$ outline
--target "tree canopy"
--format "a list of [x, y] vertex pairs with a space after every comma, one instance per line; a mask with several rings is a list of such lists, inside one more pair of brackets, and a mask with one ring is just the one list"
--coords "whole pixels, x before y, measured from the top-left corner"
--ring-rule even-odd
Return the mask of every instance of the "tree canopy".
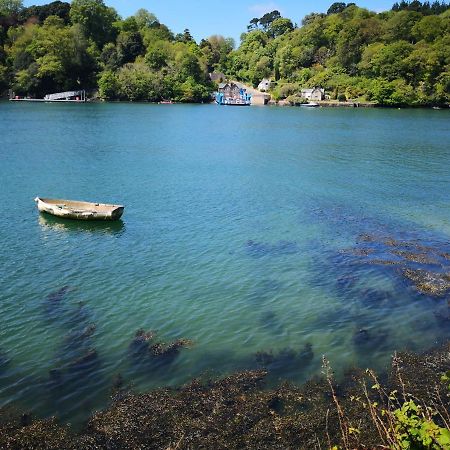
[[[325, 88], [331, 98], [368, 100], [387, 105], [420, 105], [449, 102], [450, 46], [450, 22], [449, 5], [444, 2], [423, 2], [415, 1], [395, 3], [391, 11], [376, 13], [359, 7], [354, 3], [334, 2], [325, 13], [311, 13], [303, 19], [301, 27], [289, 26], [286, 19], [279, 17], [277, 11], [265, 15], [265, 20], [256, 17], [250, 21], [247, 32], [242, 35], [240, 47], [229, 55], [224, 63], [223, 71], [240, 80], [256, 85], [265, 77], [272, 78], [272, 95], [279, 100], [300, 93], [301, 88], [319, 86]], [[282, 23], [284, 28], [277, 30]]]
[[303, 87], [323, 86], [331, 98], [368, 100], [387, 105], [422, 105], [450, 102], [450, 6], [444, 1], [422, 2], [417, 0], [396, 2], [390, 11], [376, 13], [351, 3], [333, 2], [326, 12], [313, 12], [304, 17], [299, 26], [276, 10], [251, 19], [237, 49], [233, 39], [218, 35], [207, 37], [197, 43], [188, 28], [175, 34], [152, 13], [142, 8], [128, 18], [122, 18], [102, 0], [74, 0], [70, 3], [58, 0], [41, 6], [23, 7], [22, 0], [0, 0], [0, 92], [10, 88], [20, 95], [40, 96], [61, 90], [79, 88], [96, 89], [102, 98], [109, 99], [157, 101], [163, 99], [182, 101], [208, 101], [215, 86], [209, 81], [208, 72], [219, 71], [232, 78], [256, 85], [264, 78], [272, 79], [272, 94], [276, 100], [298, 95]]

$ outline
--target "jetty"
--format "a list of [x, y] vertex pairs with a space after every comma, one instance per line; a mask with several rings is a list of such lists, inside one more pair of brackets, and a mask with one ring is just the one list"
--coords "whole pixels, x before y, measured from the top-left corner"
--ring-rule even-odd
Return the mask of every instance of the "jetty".
[[29, 102], [69, 102], [77, 103], [86, 102], [86, 90], [77, 90], [75, 91], [69, 91], [49, 94], [45, 95], [43, 99], [41, 98], [37, 98], [21, 97], [10, 92], [10, 101]]

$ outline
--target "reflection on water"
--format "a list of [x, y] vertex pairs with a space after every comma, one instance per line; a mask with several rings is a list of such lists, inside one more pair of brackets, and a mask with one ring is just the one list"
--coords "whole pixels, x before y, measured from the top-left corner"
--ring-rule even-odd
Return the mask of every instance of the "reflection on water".
[[40, 213], [38, 219], [39, 225], [45, 229], [50, 229], [54, 231], [60, 231], [71, 232], [75, 231], [80, 232], [94, 233], [117, 234], [123, 233], [125, 230], [125, 226], [123, 220], [111, 221], [85, 221], [60, 218], [44, 213]]

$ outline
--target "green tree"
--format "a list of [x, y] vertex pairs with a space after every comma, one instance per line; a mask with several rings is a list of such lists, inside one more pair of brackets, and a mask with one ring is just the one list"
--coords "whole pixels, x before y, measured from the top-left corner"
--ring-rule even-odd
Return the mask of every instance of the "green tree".
[[70, 16], [72, 23], [81, 25], [87, 37], [92, 39], [101, 49], [104, 44], [113, 40], [116, 33], [112, 24], [118, 20], [118, 15], [114, 9], [106, 6], [102, 0], [73, 0], [71, 5]]
[[118, 35], [117, 41], [117, 56], [120, 65], [135, 61], [136, 57], [140, 55], [144, 52], [144, 48], [141, 36], [139, 32], [123, 32]]
[[278, 37], [294, 29], [292, 22], [290, 19], [280, 17], [276, 19], [272, 22], [268, 31], [270, 36], [274, 38]]
[[442, 33], [445, 25], [443, 20], [438, 16], [424, 16], [420, 21], [416, 22], [411, 31], [412, 36], [418, 41], [420, 40], [424, 40], [428, 42], [432, 42], [438, 38]]
[[346, 7], [347, 6], [345, 2], [336, 2], [332, 4], [327, 11], [327, 15], [334, 14], [336, 14], [342, 12]]
[[259, 24], [260, 24], [264, 31], [268, 31], [273, 22], [277, 19], [281, 18], [281, 13], [277, 10], [275, 10], [270, 12], [263, 15], [259, 20]]
[[0, 16], [14, 16], [14, 17], [18, 16], [20, 12], [23, 8], [23, 4], [22, 0], [0, 0]]
[[399, 40], [402, 40], [412, 42], [414, 41], [413, 28], [417, 22], [421, 19], [421, 15], [417, 12], [404, 10], [394, 14], [389, 18], [385, 25], [385, 34], [384, 36], [387, 41], [392, 42]]
[[157, 18], [154, 14], [143, 8], [141, 8], [135, 13], [134, 17], [139, 28], [140, 29], [152, 28], [154, 26], [159, 24]]
[[149, 48], [145, 56], [145, 62], [150, 68], [155, 70], [159, 70], [166, 66], [167, 66], [169, 59], [169, 55], [170, 51], [168, 47], [164, 41], [157, 41], [153, 46]]
[[99, 92], [99, 97], [106, 100], [115, 99], [119, 98], [120, 92], [120, 85], [116, 75], [113, 71], [109, 70], [103, 72], [99, 78], [98, 82]]

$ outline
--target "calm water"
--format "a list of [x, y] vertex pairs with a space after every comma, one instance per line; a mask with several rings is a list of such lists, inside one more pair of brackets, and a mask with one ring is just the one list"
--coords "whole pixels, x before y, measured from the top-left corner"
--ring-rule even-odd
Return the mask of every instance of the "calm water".
[[[417, 293], [397, 267], [365, 264], [347, 249], [357, 248], [361, 233], [423, 243], [449, 252], [450, 234], [450, 111], [246, 108], [182, 105], [107, 104], [95, 105], [16, 104], [0, 103], [0, 174], [3, 209], [0, 218], [0, 406], [13, 402], [44, 415], [55, 414], [71, 422], [80, 422], [91, 410], [105, 406], [114, 378], [119, 374], [139, 391], [162, 385], [178, 385], [207, 371], [218, 374], [256, 366], [256, 352], [271, 350], [276, 359], [272, 366], [272, 382], [283, 377], [299, 383], [320, 371], [322, 354], [326, 354], [339, 374], [352, 364], [383, 369], [395, 348], [423, 349], [450, 335], [450, 324], [437, 319], [437, 313], [446, 313], [446, 299], [433, 299]], [[36, 195], [124, 203], [126, 207], [122, 223], [97, 225], [59, 220], [37, 214], [33, 200]], [[156, 330], [164, 343], [182, 337], [194, 340], [194, 346], [170, 360], [143, 362], [130, 355], [129, 346], [137, 329]], [[377, 248], [381, 258], [389, 258], [389, 248]], [[370, 334], [370, 339], [357, 338], [360, 329]]]

